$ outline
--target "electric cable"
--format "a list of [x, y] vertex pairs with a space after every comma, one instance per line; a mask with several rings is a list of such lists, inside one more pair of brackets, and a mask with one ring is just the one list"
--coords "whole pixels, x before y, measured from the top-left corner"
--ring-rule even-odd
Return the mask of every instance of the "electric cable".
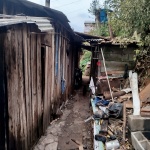
[[79, 0], [66, 4], [56, 7], [55, 6], [55, 10], [56, 8], [60, 8], [64, 6], [70, 5], [74, 3], [81, 1]]

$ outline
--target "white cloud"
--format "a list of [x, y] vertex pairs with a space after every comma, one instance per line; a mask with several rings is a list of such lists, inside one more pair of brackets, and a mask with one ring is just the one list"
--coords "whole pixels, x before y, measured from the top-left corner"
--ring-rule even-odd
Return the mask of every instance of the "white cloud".
[[[83, 32], [84, 30], [84, 21], [90, 20], [94, 20], [94, 16], [91, 16], [88, 12], [89, 6], [90, 8], [90, 2], [91, 4], [92, 0], [64, 0], [66, 1], [62, 0], [50, 0], [51, 2], [50, 7], [57, 10], [62, 11], [68, 18], [70, 22], [71, 27], [76, 31]], [[45, 0], [28, 0], [38, 4], [45, 5]], [[101, 0], [102, 2], [105, 0]]]

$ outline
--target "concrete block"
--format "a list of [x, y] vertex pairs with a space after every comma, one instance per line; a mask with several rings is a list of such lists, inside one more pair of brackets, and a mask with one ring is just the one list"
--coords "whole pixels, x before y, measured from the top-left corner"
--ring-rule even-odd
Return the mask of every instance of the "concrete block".
[[143, 133], [139, 131], [137, 132], [132, 132], [131, 135], [132, 144], [135, 150], [150, 150], [150, 144], [148, 140], [143, 134]]
[[138, 116], [134, 115], [136, 116], [132, 115], [130, 115], [128, 116], [128, 120], [129, 130], [130, 128], [131, 132], [140, 131], [150, 131], [150, 124], [149, 126], [150, 122], [150, 117], [144, 117]]

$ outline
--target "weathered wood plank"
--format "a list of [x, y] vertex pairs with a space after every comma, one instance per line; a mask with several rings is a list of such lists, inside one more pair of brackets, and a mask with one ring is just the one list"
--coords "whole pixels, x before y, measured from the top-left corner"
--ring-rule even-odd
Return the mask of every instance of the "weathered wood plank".
[[28, 83], [29, 85], [29, 73], [28, 64], [29, 66], [28, 57], [28, 39], [27, 35], [28, 37], [27, 32], [28, 34], [27, 30], [27, 26], [25, 24], [23, 27], [23, 61], [24, 61], [23, 63], [24, 67], [23, 65], [24, 69], [24, 89], [25, 87], [24, 91], [25, 105], [26, 113], [25, 111], [26, 119], [26, 136], [25, 134], [26, 144], [27, 144], [26, 147], [30, 147], [30, 129], [29, 131], [30, 127], [30, 106], [31, 108], [30, 104], [29, 100], [30, 100], [29, 94], [29, 90], [28, 85], [29, 87]]
[[1, 150], [5, 150], [5, 133], [6, 135], [5, 130], [5, 121], [6, 121], [4, 117], [5, 116], [6, 118], [5, 110], [6, 106], [5, 108], [6, 102], [6, 94], [7, 92], [5, 90], [5, 86], [8, 86], [4, 83], [6, 83], [5, 78], [5, 57], [4, 59], [5, 53], [4, 48], [5, 34], [1, 34], [0, 37], [0, 98], [1, 96], [0, 105], [0, 123], [1, 121], [0, 130], [0, 148]]
[[42, 134], [43, 130], [42, 131], [43, 127], [42, 117], [43, 109], [42, 94], [42, 74], [41, 70], [42, 72], [41, 67], [41, 37], [39, 34], [37, 37], [37, 96], [38, 112], [38, 137]]
[[26, 46], [24, 47], [25, 49], [26, 47], [27, 46], [23, 45], [23, 35], [22, 28], [25, 28], [22, 26], [18, 26], [18, 32], [17, 36], [18, 46], [18, 78], [19, 76], [18, 80], [19, 86], [18, 92], [19, 90], [18, 97], [19, 109], [20, 115], [19, 113], [20, 131], [20, 138], [21, 146], [22, 150], [25, 149], [27, 149], [27, 134], [26, 119], [25, 100], [24, 85], [25, 87], [24, 82], [24, 59], [23, 54], [24, 56], [24, 52], [23, 46]]
[[48, 112], [47, 117], [48, 117], [47, 120], [48, 121], [47, 124], [48, 126], [50, 122], [50, 115], [51, 111], [50, 107], [51, 103], [51, 62], [52, 64], [51, 59], [51, 49], [52, 48], [48, 47], [48, 61], [49, 59], [48, 64], [48, 70], [47, 79], [48, 77], [47, 81], [48, 79], [47, 83], [48, 81], [47, 88], [47, 95], [48, 93], [47, 98], [48, 104], [47, 108], [48, 106], [47, 111], [48, 111], [47, 114]]
[[32, 96], [32, 115], [33, 119], [32, 117], [33, 121], [32, 119], [33, 125], [33, 142], [36, 142], [37, 136], [37, 127], [38, 123], [37, 119], [38, 115], [37, 108], [38, 110], [37, 105], [37, 53], [36, 49], [37, 51], [36, 46], [36, 35], [32, 34], [31, 35], [31, 67], [32, 83], [32, 94], [31, 92]]
[[32, 90], [32, 75], [31, 68], [32, 70], [31, 63], [31, 49], [32, 51], [31, 46], [31, 42], [32, 42], [31, 40], [30, 29], [28, 26], [27, 31], [27, 36], [28, 34], [27, 41], [27, 59], [28, 65], [27, 63], [28, 77], [28, 94], [29, 98], [27, 106], [28, 108], [28, 110], [27, 110], [29, 114], [28, 122], [29, 126], [29, 135], [28, 139], [30, 142], [30, 146], [31, 146], [33, 139], [33, 126], [32, 117], [33, 119], [32, 112], [32, 94], [31, 96]]
[[44, 87], [45, 85], [44, 90], [45, 88], [44, 95], [44, 106], [43, 110], [44, 108], [43, 117], [43, 130], [45, 130], [47, 126], [48, 122], [47, 120], [48, 114], [47, 115], [48, 110], [47, 105], [48, 107], [48, 100], [47, 102], [48, 96], [48, 92], [47, 94], [48, 90], [47, 92], [48, 82], [48, 76], [47, 78], [48, 70], [48, 48], [46, 45], [45, 54], [45, 83]]
[[[51, 35], [51, 42], [52, 43], [51, 46], [52, 48], [51, 48], [51, 58], [52, 60], [51, 60], [52, 61], [52, 68], [51, 68], [51, 73], [52, 73], [52, 81], [51, 81], [51, 103], [53, 103], [54, 100], [54, 79], [55, 79], [54, 77], [55, 77], [55, 70], [54, 70], [55, 67], [54, 67], [55, 66], [55, 63], [54, 62], [56, 62], [54, 61], [55, 51], [54, 48], [56, 48], [54, 47], [54, 34]], [[52, 104], [51, 105], [52, 105]]]
[[[13, 110], [11, 105], [13, 104], [12, 100], [11, 99], [12, 94], [11, 83], [12, 76], [11, 73], [11, 68], [12, 70], [11, 65], [11, 44], [13, 40], [14, 42], [14, 37], [13, 39], [14, 34], [11, 34], [14, 32], [10, 32], [8, 33], [9, 35], [10, 36], [6, 35], [5, 43], [4, 41], [5, 49], [5, 59], [6, 67], [7, 83], [7, 90], [8, 106], [8, 126], [9, 138], [8, 136], [9, 141], [9, 145], [15, 144], [14, 143], [14, 139], [13, 137], [15, 128], [14, 130], [14, 120], [13, 122], [14, 118], [11, 116], [13, 116], [14, 110]], [[9, 40], [9, 36], [11, 37], [11, 41]], [[11, 146], [10, 147], [11, 149]]]

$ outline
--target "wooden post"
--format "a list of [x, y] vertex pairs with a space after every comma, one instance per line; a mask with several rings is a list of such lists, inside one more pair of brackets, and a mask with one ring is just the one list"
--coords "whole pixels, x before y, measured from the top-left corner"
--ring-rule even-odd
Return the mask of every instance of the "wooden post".
[[5, 85], [6, 87], [5, 82], [6, 82], [5, 79], [5, 70], [4, 61], [5, 63], [4, 58], [4, 47], [2, 46], [4, 41], [4, 36], [0, 36], [0, 98], [1, 96], [0, 105], [0, 125], [1, 123], [0, 128], [0, 150], [4, 150], [5, 148], [5, 135], [6, 127], [5, 125], [7, 124], [6, 119], [6, 114], [7, 116], [6, 111], [6, 93], [5, 95], [6, 90], [5, 87], [6, 89]]
[[6, 14], [6, 4], [7, 0], [3, 0], [3, 14]]
[[45, 6], [50, 8], [50, 0], [45, 0]]
[[6, 14], [6, 4], [7, 0], [0, 0], [0, 14]]
[[101, 47], [101, 52], [103, 60], [103, 63], [104, 67], [107, 80], [110, 92], [113, 103], [114, 102], [114, 98], [113, 97], [111, 88], [109, 80], [106, 66], [105, 61], [105, 59], [102, 48]]

